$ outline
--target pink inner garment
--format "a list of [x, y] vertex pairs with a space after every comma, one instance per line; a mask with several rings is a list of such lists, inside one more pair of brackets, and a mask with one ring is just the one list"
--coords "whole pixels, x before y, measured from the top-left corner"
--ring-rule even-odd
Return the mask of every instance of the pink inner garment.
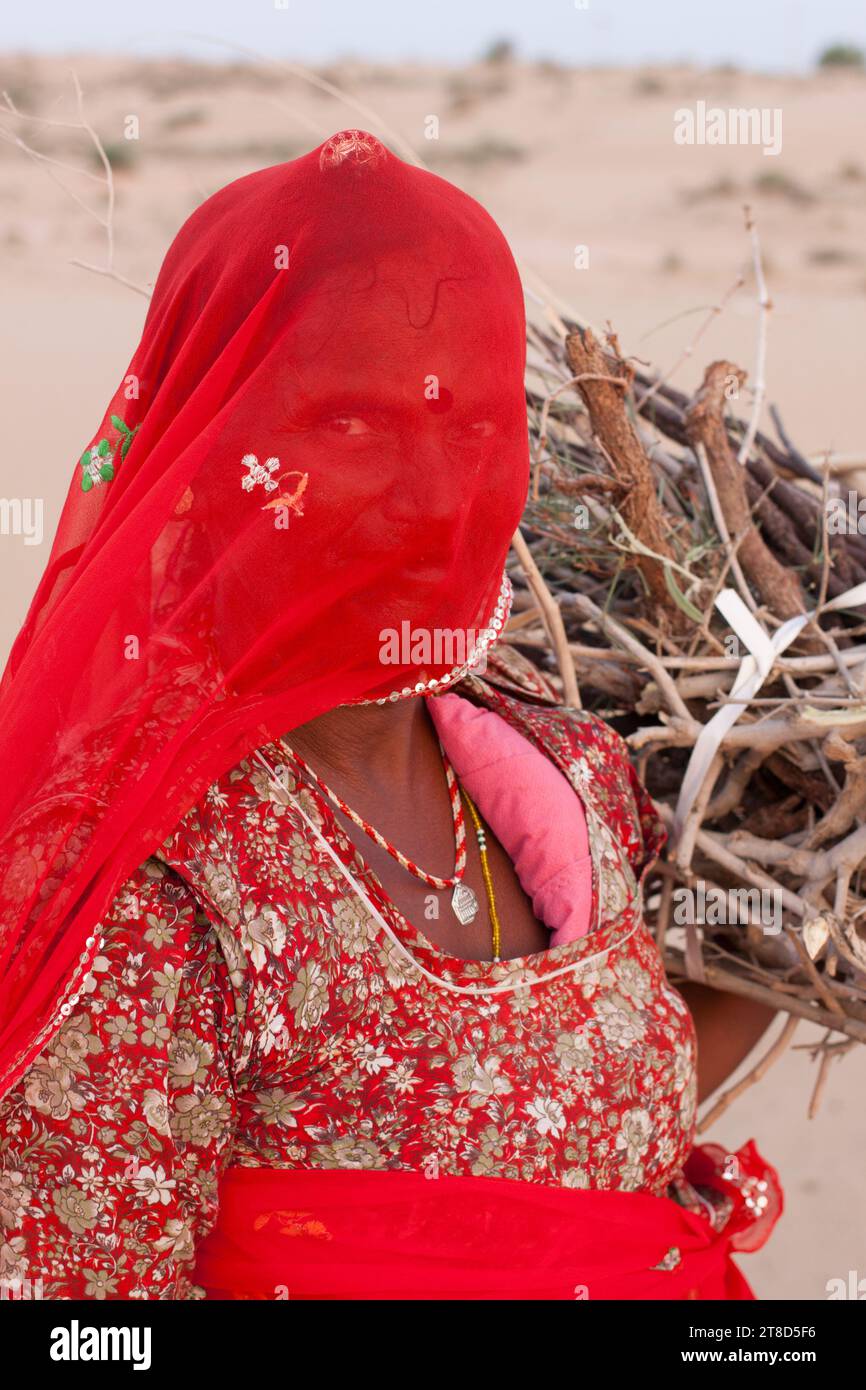
[[511, 858], [522, 887], [532, 901], [537, 918], [551, 928], [551, 946], [584, 937], [591, 927], [592, 871], [587, 825], [583, 805], [564, 775], [547, 757], [495, 712], [478, 707], [453, 692], [427, 700], [427, 706], [442, 743], [458, 777], [477, 806], [478, 810]]

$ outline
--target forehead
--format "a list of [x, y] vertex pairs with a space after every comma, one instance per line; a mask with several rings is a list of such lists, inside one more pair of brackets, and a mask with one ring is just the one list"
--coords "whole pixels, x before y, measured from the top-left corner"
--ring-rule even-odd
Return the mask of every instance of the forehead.
[[354, 265], [327, 275], [306, 293], [294, 312], [283, 339], [284, 363], [305, 395], [333, 394], [334, 390], [361, 391], [375, 396], [416, 397], [432, 375], [459, 400], [523, 389], [523, 329], [510, 299], [483, 276], [442, 270], [433, 273], [423, 258], [402, 255]]

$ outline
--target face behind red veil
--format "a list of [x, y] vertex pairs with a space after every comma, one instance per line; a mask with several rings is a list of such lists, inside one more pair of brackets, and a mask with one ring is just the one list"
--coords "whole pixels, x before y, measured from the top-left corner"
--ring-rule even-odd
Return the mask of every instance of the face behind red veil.
[[0, 1080], [8, 1087], [20, 1074], [95, 950], [94, 928], [122, 883], [217, 777], [250, 750], [337, 705], [442, 687], [454, 663], [427, 659], [422, 669], [382, 639], [390, 630], [464, 635], [467, 644], [504, 617], [503, 563], [527, 493], [528, 454], [523, 382], [525, 330], [520, 279], [502, 234], [478, 203], [446, 182], [401, 161], [364, 132], [344, 132], [298, 160], [243, 177], [211, 197], [185, 223], [165, 257], [138, 349], [73, 477], [47, 568], [0, 685]]

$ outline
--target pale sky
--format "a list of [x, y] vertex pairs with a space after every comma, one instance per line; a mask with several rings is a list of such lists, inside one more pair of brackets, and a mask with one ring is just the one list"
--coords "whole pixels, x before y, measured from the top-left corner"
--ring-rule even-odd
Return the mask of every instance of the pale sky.
[[0, 21], [0, 52], [110, 51], [128, 54], [181, 53], [213, 58], [237, 56], [186, 35], [201, 34], [243, 45], [267, 56], [317, 63], [352, 54], [384, 63], [410, 58], [461, 63], [482, 54], [493, 39], [510, 38], [524, 58], [552, 58], [575, 64], [627, 65], [688, 60], [705, 66], [726, 62], [767, 72], [810, 69], [818, 53], [831, 42], [844, 41], [866, 47], [866, 4], [861, 0], [634, 0], [422, 0], [142, 0], [142, 4], [125, 0], [44, 0], [14, 6], [9, 0]]

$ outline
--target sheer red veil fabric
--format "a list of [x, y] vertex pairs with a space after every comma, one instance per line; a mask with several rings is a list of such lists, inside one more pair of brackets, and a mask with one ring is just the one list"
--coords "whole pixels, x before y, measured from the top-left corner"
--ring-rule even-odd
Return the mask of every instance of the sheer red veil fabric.
[[527, 494], [528, 448], [523, 384], [525, 329], [520, 278], [502, 234], [478, 203], [443, 180], [401, 161], [364, 132], [342, 132], [303, 158], [241, 178], [206, 201], [181, 228], [165, 259], [137, 350], [72, 479], [49, 562], [0, 684], [0, 1083], [5, 1089], [20, 1076], [62, 1006], [67, 1010], [97, 946], [93, 930], [121, 884], [219, 774], [254, 747], [339, 704], [384, 696], [444, 675], [453, 663], [383, 663], [383, 634], [408, 622], [410, 631], [476, 633], [488, 626], [497, 607], [508, 544]]

